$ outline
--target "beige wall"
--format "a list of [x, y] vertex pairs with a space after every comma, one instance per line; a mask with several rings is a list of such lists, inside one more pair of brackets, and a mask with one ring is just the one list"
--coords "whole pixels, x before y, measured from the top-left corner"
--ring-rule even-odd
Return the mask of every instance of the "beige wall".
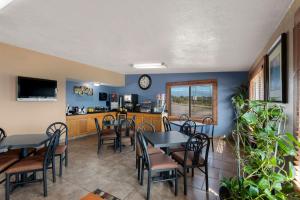
[[[106, 83], [117, 86], [123, 86], [125, 82], [125, 77], [124, 75], [66, 60], [59, 58], [12, 46], [6, 44], [0, 43], [0, 127], [4, 128], [9, 134], [30, 133], [38, 133], [44, 131], [51, 122], [58, 121], [65, 121], [65, 116], [66, 96], [65, 91], [66, 79], [73, 79], [87, 81], [97, 81]], [[56, 102], [16, 102], [16, 77], [17, 75], [58, 80], [58, 97]]]
[[294, 84], [293, 80], [294, 76], [293, 53], [293, 34], [294, 20], [294, 16], [298, 8], [300, 8], [300, 0], [295, 0], [291, 6], [287, 13], [275, 31], [265, 47], [259, 55], [253, 66], [254, 67], [264, 55], [266, 55], [269, 49], [276, 40], [280, 35], [282, 33], [286, 32], [288, 35], [288, 104], [283, 104], [286, 110], [288, 117], [287, 131], [293, 132], [293, 121], [294, 115], [293, 111], [294, 107], [293, 90], [294, 90], [293, 86]]

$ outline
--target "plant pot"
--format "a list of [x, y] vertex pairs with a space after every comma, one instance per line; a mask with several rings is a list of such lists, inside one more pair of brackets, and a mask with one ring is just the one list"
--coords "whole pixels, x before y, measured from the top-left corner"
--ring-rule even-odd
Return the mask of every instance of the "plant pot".
[[223, 186], [221, 186], [219, 190], [219, 194], [220, 200], [230, 199], [231, 196], [230, 191], [227, 187]]

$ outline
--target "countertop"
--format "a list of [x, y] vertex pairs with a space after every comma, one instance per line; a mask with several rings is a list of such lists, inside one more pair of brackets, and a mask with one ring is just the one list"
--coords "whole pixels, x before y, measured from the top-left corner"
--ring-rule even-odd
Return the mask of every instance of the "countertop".
[[[66, 116], [71, 116], [84, 115], [95, 114], [104, 113], [117, 112], [119, 111], [95, 111], [97, 112], [92, 112], [84, 114], [68, 114], [70, 115], [66, 114]], [[126, 112], [129, 113], [138, 113], [153, 114], [163, 114], [160, 112]]]

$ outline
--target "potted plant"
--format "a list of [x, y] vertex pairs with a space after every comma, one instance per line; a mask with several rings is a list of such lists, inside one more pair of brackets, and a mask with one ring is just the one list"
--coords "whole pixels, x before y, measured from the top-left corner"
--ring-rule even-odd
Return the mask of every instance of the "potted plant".
[[225, 178], [221, 181], [220, 196], [221, 199], [281, 199], [300, 199], [293, 191], [293, 186], [292, 182], [295, 175], [294, 165], [286, 159], [290, 156], [296, 156], [296, 151], [295, 146], [300, 146], [300, 144], [291, 133], [285, 133], [286, 116], [282, 107], [279, 105], [263, 101], [251, 101], [247, 100], [246, 96], [240, 93], [231, 98], [236, 112], [236, 118], [235, 120], [236, 126], [233, 132], [234, 148], [237, 160], [237, 177]]

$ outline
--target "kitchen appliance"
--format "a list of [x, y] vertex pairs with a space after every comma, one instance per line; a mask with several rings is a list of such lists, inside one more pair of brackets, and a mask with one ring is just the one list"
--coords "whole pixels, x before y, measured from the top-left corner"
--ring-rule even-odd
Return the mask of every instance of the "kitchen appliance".
[[17, 81], [17, 87], [18, 85], [17, 92], [17, 101], [56, 101], [57, 95], [57, 81], [55, 80], [51, 80], [34, 78], [18, 76]]
[[145, 100], [145, 101], [141, 103], [140, 110], [140, 112], [150, 112], [148, 113], [152, 112], [152, 110], [153, 104], [151, 100]]
[[128, 95], [124, 95], [124, 108], [127, 109], [127, 110], [133, 112], [131, 111], [135, 111], [136, 107], [136, 106], [138, 103], [138, 95], [136, 94], [126, 94]]
[[119, 96], [119, 108], [123, 108], [124, 106], [124, 96], [120, 95]]
[[106, 101], [107, 99], [107, 93], [101, 92], [99, 94], [99, 101]]
[[154, 112], [156, 112], [160, 113], [165, 112], [166, 103], [165, 99], [166, 96], [163, 92], [162, 94], [158, 94], [156, 97], [156, 104], [154, 108], [153, 109]]
[[109, 95], [109, 99], [106, 103], [106, 104], [109, 109], [109, 110], [114, 111], [118, 110], [119, 108], [119, 104], [118, 95], [116, 93], [112, 93]]

